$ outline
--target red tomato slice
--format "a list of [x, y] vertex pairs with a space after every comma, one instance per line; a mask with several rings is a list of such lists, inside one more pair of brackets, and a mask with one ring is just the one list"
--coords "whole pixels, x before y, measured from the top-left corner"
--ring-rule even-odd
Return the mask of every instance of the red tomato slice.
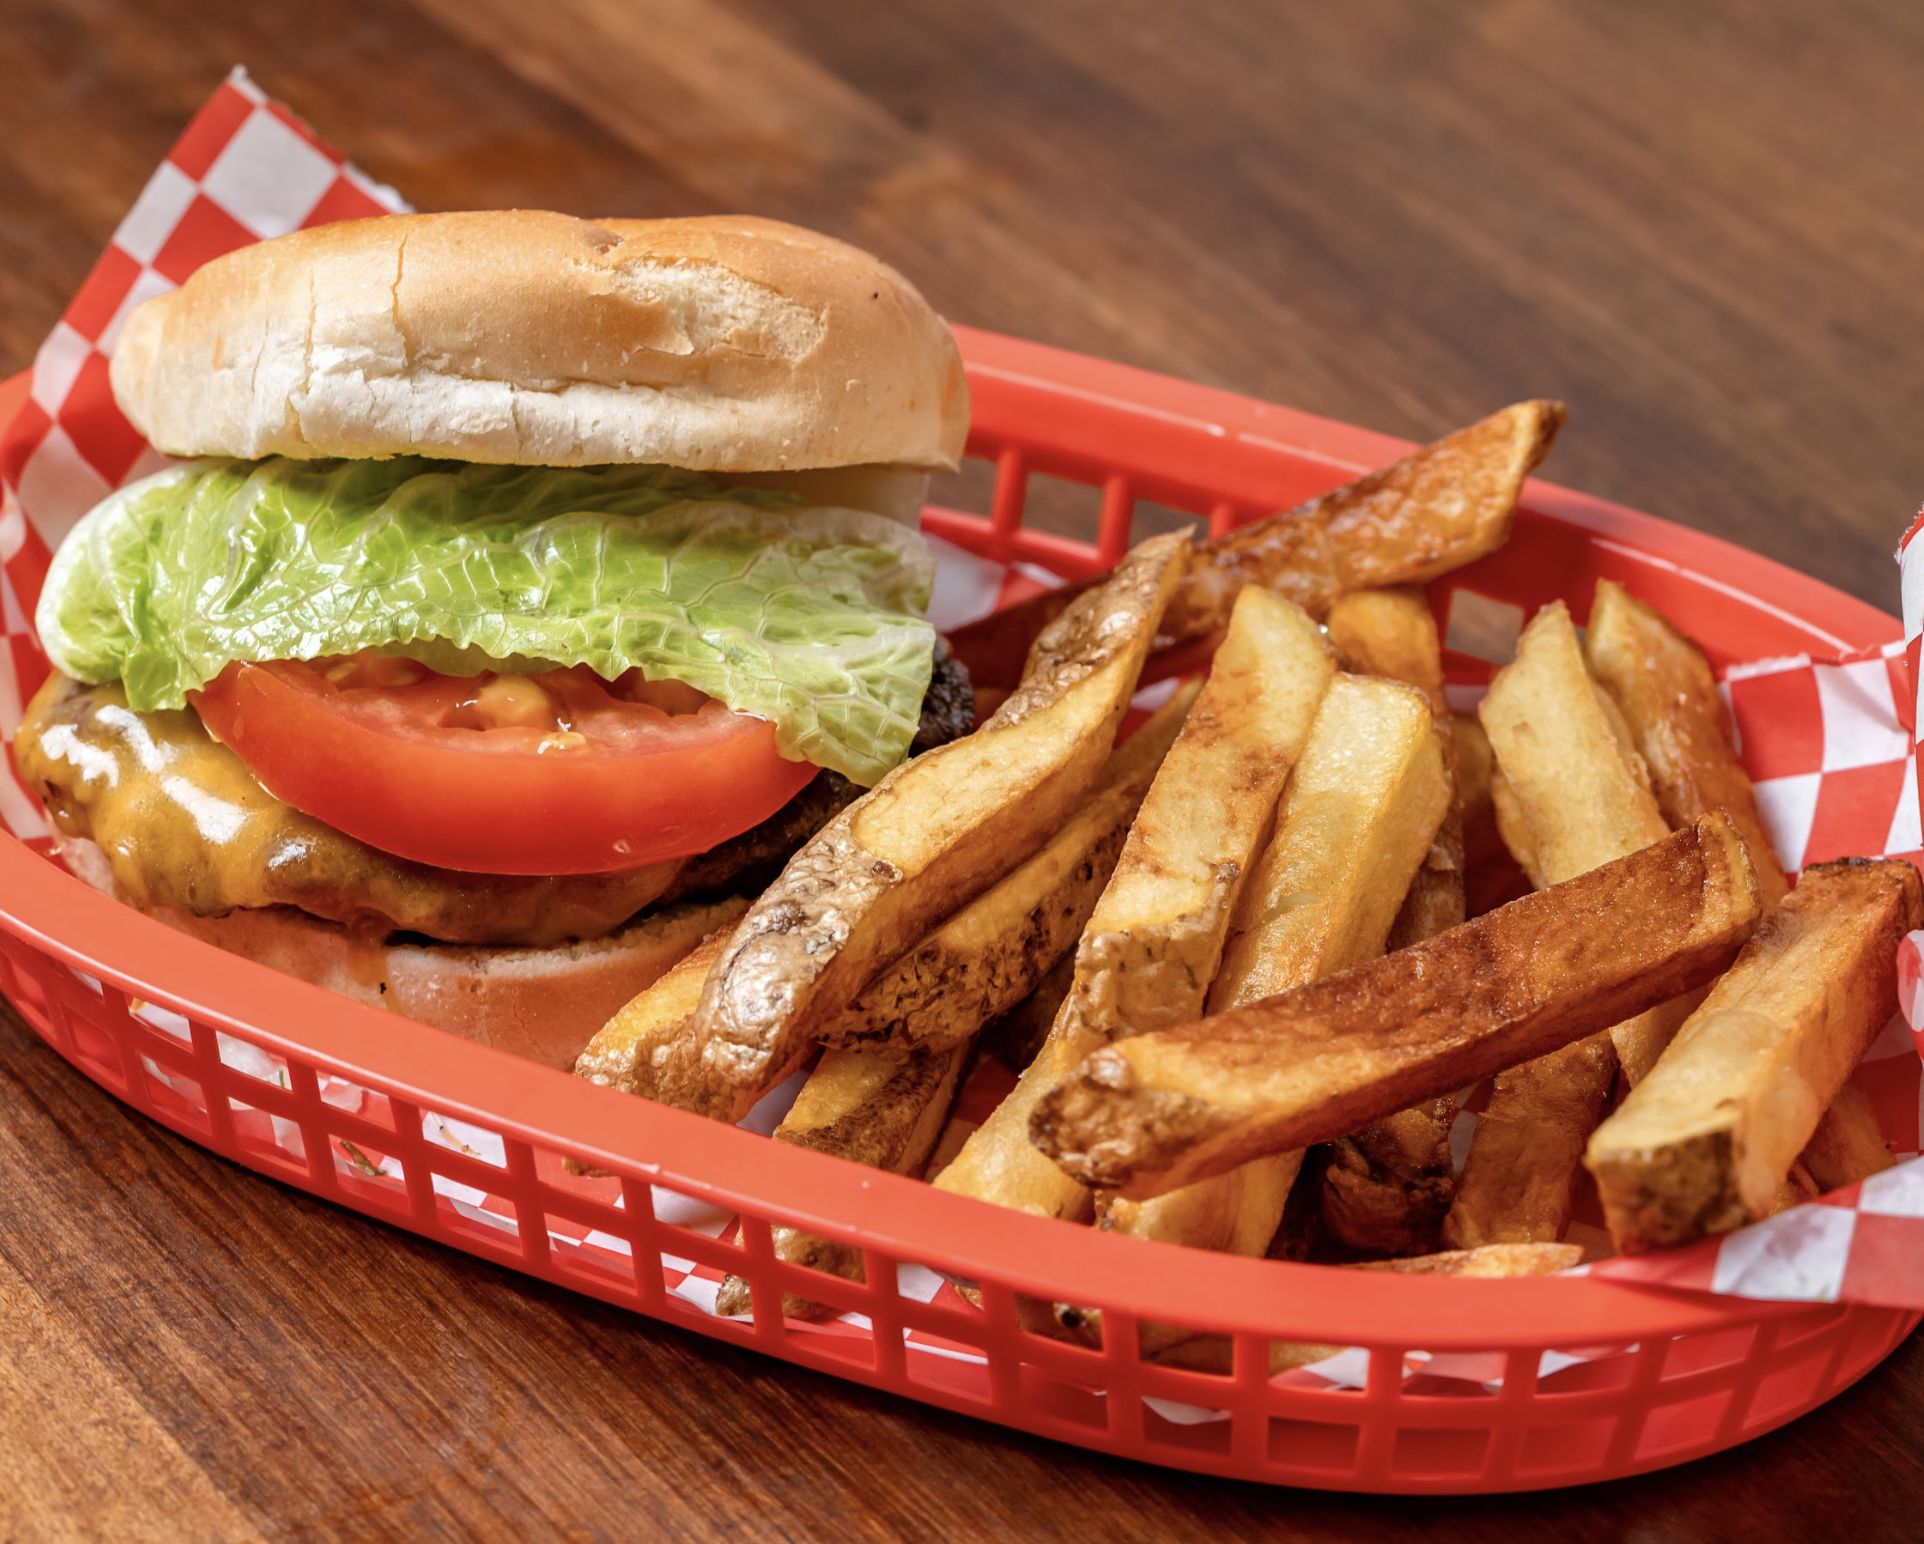
[[355, 656], [336, 660], [231, 665], [193, 699], [210, 731], [239, 755], [270, 792], [290, 805], [384, 851], [444, 868], [499, 874], [558, 875], [617, 871], [706, 851], [774, 814], [814, 777], [815, 766], [779, 755], [772, 723], [738, 713], [678, 682], [644, 683], [634, 671], [610, 685], [582, 667], [526, 676], [443, 677], [409, 661]]

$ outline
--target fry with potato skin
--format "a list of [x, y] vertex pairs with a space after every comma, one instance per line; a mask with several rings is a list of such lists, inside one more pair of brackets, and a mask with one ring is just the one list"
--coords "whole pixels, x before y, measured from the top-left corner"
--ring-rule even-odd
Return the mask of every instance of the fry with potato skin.
[[1086, 1220], [1094, 1205], [1089, 1192], [1041, 1157], [1026, 1138], [1031, 1109], [1049, 1088], [1113, 1033], [1133, 1027], [1133, 1015], [1145, 1012], [1166, 1024], [1200, 1013], [1207, 984], [1215, 974], [1241, 879], [1271, 827], [1273, 806], [1301, 752], [1335, 669], [1318, 630], [1298, 608], [1258, 590], [1242, 598], [1218, 661], [1144, 799], [1113, 874], [1078, 945], [1073, 982], [1041, 1051], [1012, 1092], [969, 1139], [956, 1159], [935, 1181], [939, 1188], [1046, 1215]]
[[1655, 609], [1631, 597], [1621, 584], [1599, 580], [1583, 647], [1591, 671], [1617, 706], [1649, 771], [1659, 811], [1674, 828], [1691, 822], [1712, 809], [1725, 809], [1744, 836], [1757, 869], [1766, 911], [1783, 899], [1790, 887], [1762, 819], [1751, 781], [1737, 754], [1727, 712], [1708, 660]]
[[1089, 1056], [1068, 1081], [1037, 1102], [1031, 1138], [1073, 1178], [1141, 1199], [1163, 1193], [1262, 1155], [1318, 1142], [1566, 1044], [1708, 980], [1726, 967], [1758, 922], [1756, 883], [1744, 845], [1728, 819], [1713, 813], [1689, 829], [1565, 883], [1524, 897], [1435, 938], [1308, 986], [1178, 1029], [1117, 1042]]
[[[1421, 693], [1389, 680], [1337, 676], [1322, 700], [1278, 816], [1277, 829], [1242, 894], [1234, 934], [1208, 998], [1214, 1012], [1320, 978], [1380, 954], [1401, 897], [1429, 849], [1451, 801], [1441, 734]], [[1243, 1254], [1261, 1254], [1276, 1231], [1303, 1155], [1293, 1152], [1257, 1159], [1247, 1166], [1151, 1200], [1105, 1199], [1100, 1224], [1118, 1233]]]
[[[1380, 954], [1400, 900], [1430, 847], [1451, 800], [1441, 739], [1422, 694], [1388, 680], [1340, 676], [1329, 687], [1289, 786], [1275, 835], [1246, 888], [1222, 969], [1209, 993], [1210, 1010], [1218, 1012], [1315, 980]], [[1102, 1225], [1122, 1233], [1241, 1253], [1260, 1253], [1274, 1234], [1303, 1158], [1297, 1150], [1261, 1157], [1237, 1169], [1150, 1199], [1108, 1198]]]
[[[919, 1173], [941, 1135], [970, 1047], [966, 1043], [924, 1050], [904, 1059], [853, 1051], [826, 1051], [772, 1136], [774, 1141], [801, 1147], [893, 1173]], [[792, 1226], [778, 1224], [771, 1229], [775, 1258], [861, 1282], [866, 1279], [862, 1251]], [[726, 1317], [746, 1313], [752, 1308], [748, 1282], [731, 1274], [718, 1291], [716, 1312]], [[789, 1317], [821, 1318], [839, 1311], [799, 1295], [784, 1292], [782, 1310]]]
[[1847, 1080], [1827, 1109], [1798, 1159], [1821, 1194], [1840, 1189], [1894, 1166], [1896, 1162], [1867, 1096], [1859, 1086]]
[[[1336, 647], [1366, 672], [1402, 681], [1423, 692], [1442, 732], [1451, 791], [1450, 807], [1391, 927], [1384, 948], [1391, 952], [1459, 925], [1466, 917], [1464, 828], [1454, 717], [1448, 701], [1437, 625], [1426, 594], [1418, 587], [1351, 592], [1333, 604], [1326, 623]], [[1440, 1224], [1455, 1196], [1455, 1174], [1448, 1140], [1456, 1109], [1452, 1099], [1440, 1097], [1371, 1124], [1332, 1143], [1321, 1177], [1321, 1207], [1326, 1231], [1345, 1246], [1370, 1253], [1413, 1256], [1435, 1248]]]
[[1080, 939], [1071, 1002], [1086, 1026], [1106, 1038], [1185, 1023], [1199, 1016], [1210, 984], [1217, 976], [1238, 895], [1268, 838], [1285, 783], [1304, 754], [1335, 671], [1319, 630], [1297, 606], [1254, 588], [1237, 599], [1234, 619], [1205, 685], [1131, 827], [1113, 875]]
[[1081, 598], [1042, 634], [1031, 654], [1024, 681], [980, 730], [899, 766], [813, 837], [744, 916], [707, 983], [693, 1022], [706, 1072], [729, 1087], [765, 1090], [777, 1070], [839, 1014], [902, 947], [980, 893], [1040, 848], [1082, 800], [1108, 757], [1159, 619], [1188, 562], [1188, 543], [1178, 535], [1148, 539], [1126, 555], [1105, 584]]
[[1796, 1159], [1868, 1046], [1896, 1009], [1895, 955], [1904, 934], [1924, 924], [1924, 885], [1908, 861], [1846, 860], [1805, 870], [1795, 891], [1773, 911], [1651, 1072], [1592, 1136], [1584, 1161], [1598, 1184], [1607, 1222], [1620, 1251], [1631, 1254], [1687, 1242], [1767, 1216]]
[[689, 1032], [689, 1022], [711, 970], [728, 945], [732, 926], [716, 930], [679, 963], [617, 1012], [582, 1051], [573, 1069], [576, 1077], [731, 1123], [745, 1117], [757, 1096], [727, 1087], [702, 1074], [698, 1045]]
[[967, 1041], [990, 1019], [1025, 999], [1048, 972], [1073, 949], [1113, 871], [1130, 825], [1202, 685], [1191, 681], [1114, 750], [1085, 803], [1042, 848], [883, 971], [822, 1033], [823, 1044], [900, 1056], [919, 1048], [939, 1048]]
[[[1522, 867], [1540, 890], [1657, 840], [1668, 831], [1622, 717], [1590, 675], [1566, 607], [1559, 602], [1543, 608], [1519, 637], [1514, 661], [1498, 672], [1478, 712], [1497, 761], [1491, 791], [1499, 829]], [[1451, 1247], [1560, 1238], [1568, 1220], [1584, 1143], [1603, 1112], [1620, 1064], [1639, 1077], [1689, 1011], [1686, 1003], [1665, 1005], [1618, 1026], [1593, 1047], [1564, 1046], [1541, 1064], [1503, 1070], [1480, 1117], [1441, 1237]]]
[[[1179, 645], [1208, 637], [1226, 626], [1235, 597], [1251, 583], [1286, 597], [1320, 620], [1336, 597], [1348, 590], [1425, 583], [1503, 546], [1523, 480], [1545, 457], [1568, 414], [1560, 402], [1535, 400], [1515, 404], [1338, 489], [1200, 545], [1191, 571], [1162, 625], [1163, 642]], [[1014, 685], [1032, 640], [1082, 591], [1079, 586], [1068, 586], [1007, 608], [951, 634], [951, 645], [978, 689]]]
[[1452, 788], [1451, 805], [1425, 859], [1411, 883], [1384, 947], [1391, 951], [1453, 927], [1465, 919], [1463, 826], [1454, 791], [1457, 779], [1456, 747], [1435, 619], [1424, 591], [1412, 585], [1386, 589], [1360, 590], [1341, 596], [1332, 606], [1325, 622], [1333, 644], [1358, 673], [1400, 681], [1423, 692], [1443, 733], [1446, 764]]

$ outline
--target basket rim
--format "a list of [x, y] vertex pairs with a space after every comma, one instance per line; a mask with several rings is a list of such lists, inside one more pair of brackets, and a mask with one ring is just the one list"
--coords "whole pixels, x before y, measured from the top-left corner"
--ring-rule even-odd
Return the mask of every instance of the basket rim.
[[[733, 1210], [766, 1215], [953, 1274], [1003, 1283], [1016, 1291], [1229, 1334], [1441, 1350], [1582, 1344], [1691, 1333], [1809, 1310], [1809, 1303], [1741, 1299], [1592, 1277], [1462, 1281], [1218, 1255], [1199, 1273], [1194, 1252], [1008, 1211], [909, 1179], [793, 1147], [771, 1166], [765, 1137], [615, 1092], [348, 999], [181, 934], [72, 878], [0, 828], [0, 926], [72, 968], [282, 1054], [519, 1140], [623, 1171]], [[956, 328], [972, 378], [1087, 398], [1093, 409], [1327, 462], [1333, 482], [1407, 452], [1408, 442], [1257, 400], [998, 335]], [[1522, 502], [1536, 513], [1630, 545], [1637, 555], [1738, 595], [1841, 651], [1902, 637], [1898, 619], [1771, 559], [1638, 511], [1532, 479]], [[26, 398], [24, 374], [0, 385], [0, 422]], [[995, 454], [987, 435], [969, 453]]]

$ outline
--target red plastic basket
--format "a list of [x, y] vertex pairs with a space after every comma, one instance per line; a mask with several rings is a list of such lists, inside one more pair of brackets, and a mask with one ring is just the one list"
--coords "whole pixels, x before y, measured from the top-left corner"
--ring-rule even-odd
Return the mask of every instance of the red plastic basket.
[[[1469, 1281], [1363, 1273], [1191, 1253], [1007, 1212], [601, 1089], [335, 996], [188, 939], [105, 898], [14, 838], [0, 834], [0, 986], [53, 1048], [107, 1090], [188, 1138], [263, 1173], [463, 1250], [685, 1328], [926, 1402], [1134, 1459], [1252, 1480], [1389, 1493], [1498, 1491], [1574, 1484], [1650, 1470], [1728, 1447], [1803, 1414], [1867, 1372], [1916, 1325], [1918, 1314], [1876, 1307], [1781, 1304], [1662, 1292], [1596, 1279]], [[1401, 442], [1274, 406], [978, 332], [962, 333], [976, 409], [969, 454], [995, 463], [988, 518], [931, 508], [927, 528], [976, 553], [1078, 576], [1111, 563], [1126, 549], [1138, 500], [1206, 516], [1214, 531], [1295, 503], [1405, 451]], [[1725, 659], [1843, 650], [1896, 638], [1894, 618], [1773, 563], [1700, 534], [1546, 484], [1530, 484], [1508, 549], [1431, 587], [1446, 622], [1462, 591], [1525, 610], [1561, 596], [1583, 617], [1597, 576], [1624, 578]], [[1023, 527], [1031, 473], [1100, 488], [1100, 518], [1093, 545]], [[1234, 1372], [1222, 1376], [1144, 1364], [1134, 1350], [1145, 1319], [1234, 1337]], [[776, 1261], [769, 1225], [794, 1224], [863, 1249], [868, 1286]], [[1018, 1294], [1102, 1308], [1109, 1334], [1101, 1351], [1044, 1340], [1018, 1327]], [[1354, 1387], [1268, 1374], [1272, 1339], [1356, 1346]], [[674, 1290], [694, 1262], [737, 1273], [752, 1286], [753, 1320], [720, 1320]], [[915, 1266], [981, 1283], [981, 1311], [921, 1300]], [[784, 1290], [867, 1316], [867, 1327], [784, 1320]], [[499, 1137], [450, 1146], [423, 1135], [439, 1116]], [[738, 1232], [690, 1220], [702, 1205], [741, 1216]], [[1488, 666], [1452, 654], [1453, 678], [1478, 681]], [[613, 1180], [571, 1177], [567, 1159], [612, 1171]], [[0, 421], [22, 400], [10, 382]]]

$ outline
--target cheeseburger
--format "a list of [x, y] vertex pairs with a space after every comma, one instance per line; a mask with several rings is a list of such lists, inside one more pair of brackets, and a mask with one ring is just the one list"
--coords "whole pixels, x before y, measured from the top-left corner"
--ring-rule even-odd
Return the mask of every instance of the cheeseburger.
[[46, 803], [74, 871], [178, 929], [340, 992], [562, 1066], [611, 1013], [721, 925], [838, 809], [910, 754], [969, 729], [969, 685], [925, 619], [934, 564], [915, 527], [928, 472], [957, 465], [967, 426], [967, 389], [952, 333], [904, 278], [854, 247], [777, 222], [745, 218], [588, 222], [555, 213], [498, 212], [389, 217], [327, 226], [233, 252], [129, 314], [111, 363], [115, 396], [137, 429], [180, 464], [114, 494], [82, 520], [55, 555], [35, 620], [54, 672], [13, 745], [20, 772]]

